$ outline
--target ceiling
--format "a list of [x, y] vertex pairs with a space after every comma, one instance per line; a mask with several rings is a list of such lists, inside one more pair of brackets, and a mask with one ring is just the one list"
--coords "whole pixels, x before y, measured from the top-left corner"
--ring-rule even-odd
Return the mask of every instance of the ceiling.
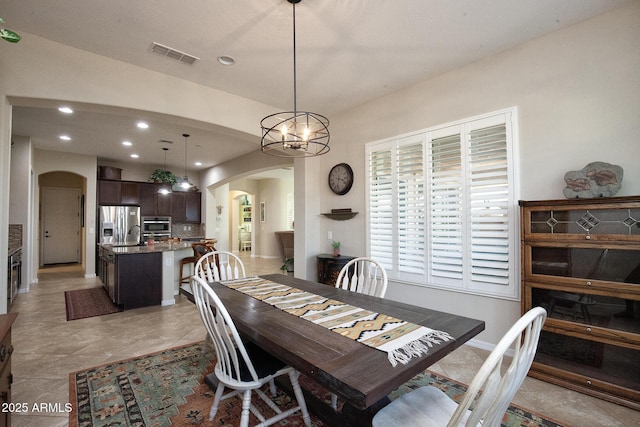
[[[304, 0], [296, 6], [297, 75], [297, 107], [332, 117], [342, 112], [396, 91], [629, 3], [634, 0], [546, 0], [524, 1], [502, 0]], [[40, 0], [3, 0], [0, 14], [7, 27], [26, 37], [32, 34], [74, 47], [271, 105], [279, 111], [293, 109], [292, 5], [285, 0], [190, 0], [186, 3], [173, 0], [66, 0], [44, 8]], [[164, 163], [163, 146], [168, 147], [167, 166], [181, 171], [185, 162], [183, 133], [189, 133], [187, 162], [190, 170], [210, 167], [259, 148], [259, 137], [221, 128], [211, 124], [139, 111], [74, 104], [75, 114], [67, 115], [57, 112], [60, 101], [16, 102], [13, 114], [13, 134], [30, 136], [36, 148], [96, 155], [103, 162], [136, 162], [159, 165]], [[199, 58], [192, 66], [149, 52], [152, 41]], [[216, 61], [221, 54], [236, 58], [235, 66], [225, 66]], [[151, 127], [143, 132], [134, 127], [134, 121], [146, 119]], [[141, 141], [128, 149], [120, 145], [123, 140]], [[71, 135], [72, 140], [64, 143], [57, 138], [62, 133]], [[135, 160], [128, 157], [134, 150], [141, 156]], [[202, 166], [193, 166], [194, 159], [202, 160]]]

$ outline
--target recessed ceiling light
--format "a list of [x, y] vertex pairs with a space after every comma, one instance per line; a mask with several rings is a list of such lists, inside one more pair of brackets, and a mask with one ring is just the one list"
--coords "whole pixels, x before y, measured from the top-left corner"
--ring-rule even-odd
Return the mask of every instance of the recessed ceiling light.
[[139, 158], [139, 155], [134, 153], [129, 156], [132, 158]]
[[126, 140], [122, 142], [122, 145], [128, 146], [132, 146], [132, 142], [127, 140]]
[[145, 129], [149, 128], [149, 125], [145, 122], [141, 121], [137, 123], [137, 127], [141, 129]]
[[70, 136], [66, 135], [61, 135], [60, 134], [59, 139], [66, 141], [70, 141], [71, 140]]
[[218, 62], [223, 65], [228, 66], [234, 65], [236, 61], [233, 57], [225, 55], [224, 55], [217, 57]]
[[196, 167], [197, 166], [201, 166], [203, 164], [200, 162], [195, 162]]
[[59, 107], [58, 110], [63, 113], [68, 114], [72, 114], [74, 111], [70, 107], [64, 106], [63, 107]]

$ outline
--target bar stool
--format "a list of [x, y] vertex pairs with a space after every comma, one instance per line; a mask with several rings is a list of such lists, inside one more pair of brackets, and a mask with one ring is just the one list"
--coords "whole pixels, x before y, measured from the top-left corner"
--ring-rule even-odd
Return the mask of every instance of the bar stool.
[[190, 277], [192, 276], [184, 276], [184, 272], [183, 271], [185, 266], [190, 264], [194, 264], [193, 265], [195, 269], [195, 263], [197, 262], [197, 258], [194, 256], [188, 256], [190, 257], [185, 257], [181, 259], [180, 264], [180, 271], [181, 283], [189, 283]]
[[189, 283], [191, 275], [184, 276], [184, 267], [190, 264], [193, 264], [193, 269], [195, 269], [195, 264], [199, 259], [203, 255], [208, 252], [208, 248], [202, 243], [195, 243], [191, 245], [195, 255], [191, 256], [182, 258], [180, 262], [180, 278], [181, 283]]

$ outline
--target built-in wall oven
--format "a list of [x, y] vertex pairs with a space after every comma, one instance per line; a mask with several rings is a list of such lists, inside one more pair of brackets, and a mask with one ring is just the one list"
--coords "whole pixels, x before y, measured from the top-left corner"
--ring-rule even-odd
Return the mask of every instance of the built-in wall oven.
[[171, 217], [143, 217], [142, 219], [143, 227], [142, 225], [143, 233], [143, 241], [146, 241], [150, 239], [157, 240], [164, 238], [171, 238]]

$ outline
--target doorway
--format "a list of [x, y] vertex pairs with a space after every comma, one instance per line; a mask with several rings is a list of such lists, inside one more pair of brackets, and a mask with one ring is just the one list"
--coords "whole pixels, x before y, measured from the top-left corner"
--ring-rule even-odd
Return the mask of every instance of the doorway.
[[231, 195], [232, 205], [231, 213], [232, 217], [230, 222], [231, 228], [230, 230], [232, 247], [234, 251], [251, 253], [253, 249], [254, 234], [253, 229], [254, 217], [253, 194], [237, 191]]
[[42, 188], [42, 218], [41, 235], [42, 257], [41, 265], [60, 264], [80, 263], [81, 236], [80, 231], [80, 190], [76, 188]]

